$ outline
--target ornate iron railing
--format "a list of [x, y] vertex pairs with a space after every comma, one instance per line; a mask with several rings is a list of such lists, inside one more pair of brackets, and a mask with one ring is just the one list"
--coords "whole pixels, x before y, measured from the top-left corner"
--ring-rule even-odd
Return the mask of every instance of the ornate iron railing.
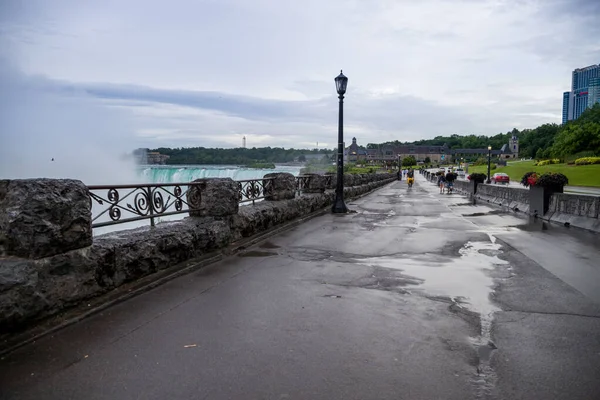
[[[155, 218], [187, 213], [196, 210], [201, 203], [201, 192], [200, 188], [189, 193], [191, 187], [203, 185], [202, 181], [189, 183], [150, 184], [104, 185], [88, 186], [89, 195], [93, 202], [92, 228], [98, 228], [106, 226], [149, 219], [151, 226], [155, 225]], [[238, 203], [248, 203], [263, 199], [273, 192], [273, 183], [275, 178], [261, 178], [237, 181], [238, 187]], [[309, 187], [311, 177], [307, 175], [296, 176], [296, 188], [299, 193]], [[327, 188], [331, 185], [332, 175], [325, 175]]]
[[273, 187], [273, 182], [275, 178], [262, 178], [258, 179], [254, 179], [237, 181], [238, 183], [238, 201], [241, 203], [252, 202], [253, 205], [257, 199], [259, 200], [272, 193]]
[[[160, 217], [185, 213], [195, 209], [188, 204], [187, 194], [190, 188], [202, 183], [172, 183], [170, 184], [145, 184], [88, 186], [90, 198], [104, 208], [92, 217], [92, 229], [110, 225], [149, 219], [152, 226], [155, 226], [155, 217]], [[196, 190], [191, 193], [190, 202], [194, 204], [200, 204], [201, 190]]]
[[310, 183], [310, 176], [308, 175], [298, 175], [300, 176], [296, 176], [296, 191], [299, 193], [303, 191], [305, 189], [309, 187]]

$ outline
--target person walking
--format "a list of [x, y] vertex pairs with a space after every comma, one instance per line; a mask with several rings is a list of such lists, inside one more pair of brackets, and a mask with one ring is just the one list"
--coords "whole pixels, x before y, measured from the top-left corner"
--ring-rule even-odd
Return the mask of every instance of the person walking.
[[437, 183], [440, 190], [440, 194], [443, 194], [444, 188], [446, 181], [445, 177], [443, 173], [439, 173], [438, 175], [438, 179]]

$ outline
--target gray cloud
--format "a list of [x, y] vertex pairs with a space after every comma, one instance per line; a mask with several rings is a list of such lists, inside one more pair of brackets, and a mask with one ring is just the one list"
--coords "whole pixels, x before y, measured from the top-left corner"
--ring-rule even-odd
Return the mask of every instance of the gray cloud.
[[361, 141], [410, 140], [452, 133], [491, 134], [560, 120], [562, 92], [568, 88], [571, 69], [598, 62], [597, 19], [600, 2], [593, 0], [553, 0], [541, 2], [509, 0], [418, 1], [306, 0], [302, 2], [274, 2], [270, 0], [177, 0], [167, 3], [156, 0], [82, 2], [73, 0], [29, 1], [6, 0], [0, 3], [0, 45], [10, 50], [10, 55], [26, 84], [51, 93], [51, 100], [83, 98], [89, 109], [126, 119], [130, 132], [135, 132], [146, 147], [158, 144], [170, 146], [203, 145], [236, 146], [243, 135], [249, 135], [257, 145], [309, 146], [317, 141], [335, 143], [338, 104], [332, 80], [341, 67], [351, 80], [346, 105], [347, 134], [362, 137]]
[[[103, 99], [120, 100], [166, 104], [219, 112], [229, 116], [254, 121], [262, 121], [284, 123], [323, 123], [334, 120], [337, 114], [338, 100], [335, 93], [325, 98], [300, 101], [273, 100], [215, 92], [206, 92], [154, 89], [148, 87], [108, 84], [89, 84], [67, 85], [62, 83], [63, 90], [81, 92]], [[362, 127], [366, 130], [372, 129], [414, 135], [418, 132], [429, 134], [442, 131], [449, 126], [470, 128], [468, 117], [457, 108], [439, 105], [433, 102], [416, 97], [396, 94], [373, 96], [359, 91], [354, 93], [349, 92], [345, 98], [346, 118], [347, 122]], [[423, 123], [431, 115], [436, 115], [435, 120], [429, 121], [425, 127]]]

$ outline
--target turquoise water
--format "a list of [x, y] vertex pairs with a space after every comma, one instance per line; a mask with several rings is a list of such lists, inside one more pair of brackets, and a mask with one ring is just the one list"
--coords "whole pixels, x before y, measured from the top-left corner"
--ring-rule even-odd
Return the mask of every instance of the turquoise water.
[[287, 172], [296, 176], [300, 173], [301, 166], [278, 166], [274, 169], [256, 169], [222, 165], [187, 165], [169, 166], [147, 165], [138, 167], [138, 171], [141, 178], [144, 182], [151, 183], [177, 183], [188, 182], [202, 178], [230, 178], [234, 180], [244, 180], [261, 178], [268, 173], [279, 172]]

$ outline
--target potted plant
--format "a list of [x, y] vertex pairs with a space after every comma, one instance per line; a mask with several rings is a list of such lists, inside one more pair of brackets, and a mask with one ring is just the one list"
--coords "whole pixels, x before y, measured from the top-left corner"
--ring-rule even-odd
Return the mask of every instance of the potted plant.
[[474, 173], [469, 175], [469, 180], [472, 182], [481, 183], [485, 182], [486, 178], [487, 178], [486, 174], [480, 173]]
[[537, 181], [537, 173], [532, 171], [533, 172], [527, 172], [522, 178], [520, 183], [527, 188], [535, 185]]
[[563, 173], [557, 173], [549, 172], [541, 175], [537, 178], [536, 185], [542, 187], [552, 190], [552, 191], [562, 193], [564, 186], [568, 184], [568, 179]]
[[563, 193], [564, 186], [568, 183], [568, 179], [564, 174], [560, 173], [547, 172], [538, 176], [536, 173], [529, 173], [525, 174], [521, 182], [521, 183], [530, 188], [530, 212], [536, 215], [544, 215], [548, 210], [551, 196], [556, 193]]
[[479, 184], [483, 184], [487, 178], [486, 174], [480, 173], [471, 173], [468, 178], [470, 182], [470, 193], [473, 195], [477, 193], [477, 185]]

